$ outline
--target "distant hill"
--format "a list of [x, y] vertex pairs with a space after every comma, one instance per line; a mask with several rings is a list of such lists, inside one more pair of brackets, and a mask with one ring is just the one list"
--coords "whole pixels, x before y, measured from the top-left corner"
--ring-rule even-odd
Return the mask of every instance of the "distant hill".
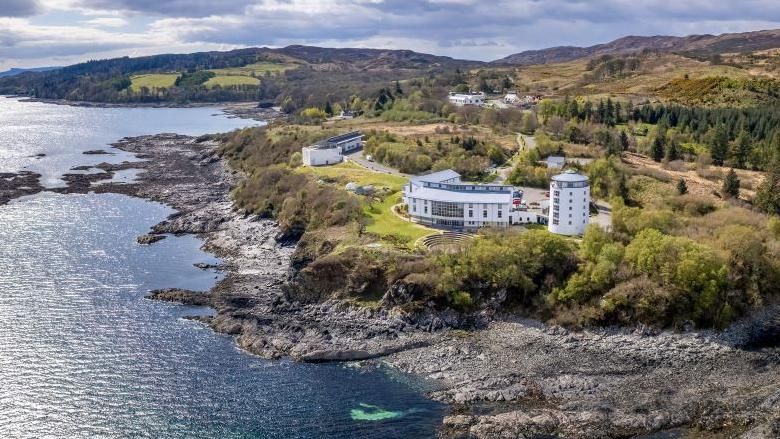
[[55, 70], [62, 67], [42, 67], [40, 68], [31, 68], [27, 69], [17, 68], [13, 68], [6, 71], [0, 72], [0, 78], [7, 77], [15, 76], [23, 73], [32, 72], [43, 72]]
[[703, 58], [714, 54], [733, 53], [742, 53], [776, 48], [780, 48], [780, 30], [765, 30], [761, 31], [716, 35], [693, 35], [684, 37], [664, 36], [627, 36], [608, 43], [585, 47], [564, 46], [538, 50], [527, 51], [511, 55], [493, 62], [497, 64], [521, 65], [533, 65], [565, 62], [604, 55], [620, 55], [645, 51], [672, 53], [679, 53]]
[[77, 101], [134, 103], [139, 102], [212, 102], [274, 100], [279, 103], [288, 96], [301, 105], [322, 103], [329, 99], [345, 99], [356, 93], [374, 94], [378, 89], [394, 82], [439, 72], [454, 72], [458, 69], [465, 70], [486, 64], [481, 62], [460, 60], [405, 50], [391, 50], [348, 48], [326, 48], [295, 45], [283, 48], [251, 48], [222, 52], [206, 52], [187, 54], [167, 54], [134, 58], [127, 57], [90, 61], [50, 71], [30, 72], [0, 78], [0, 94], [17, 94], [46, 99], [63, 99]]

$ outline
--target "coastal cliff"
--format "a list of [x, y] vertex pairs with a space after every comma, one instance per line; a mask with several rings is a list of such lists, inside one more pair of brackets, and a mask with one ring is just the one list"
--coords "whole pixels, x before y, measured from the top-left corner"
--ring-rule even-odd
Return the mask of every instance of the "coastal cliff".
[[410, 311], [403, 309], [404, 291], [389, 291], [377, 307], [363, 307], [333, 299], [312, 303], [296, 301], [283, 287], [288, 281], [296, 243], [276, 241], [281, 232], [274, 221], [246, 215], [234, 208], [229, 193], [241, 175], [229, 168], [217, 155], [214, 141], [170, 134], [124, 139], [114, 146], [137, 155], [142, 162], [100, 166], [109, 172], [132, 167], [142, 169], [138, 183], [91, 186], [75, 176], [61, 192], [118, 192], [166, 203], [179, 211], [151, 229], [150, 236], [196, 234], [205, 240], [204, 248], [223, 259], [226, 276], [211, 292], [163, 291], [152, 293], [157, 299], [212, 306], [216, 315], [196, 318], [220, 333], [234, 335], [240, 348], [266, 358], [289, 357], [299, 361], [377, 361], [430, 380], [436, 386], [430, 397], [453, 405], [441, 431], [442, 437], [537, 437], [547, 435], [577, 438], [619, 438], [678, 428], [726, 437], [777, 437], [780, 427], [780, 352], [774, 347], [761, 348], [755, 339], [770, 337], [777, 324], [776, 313], [766, 312], [756, 323], [737, 326], [726, 332], [657, 333], [650, 330], [599, 329], [575, 332], [485, 311], [472, 316], [429, 309]]

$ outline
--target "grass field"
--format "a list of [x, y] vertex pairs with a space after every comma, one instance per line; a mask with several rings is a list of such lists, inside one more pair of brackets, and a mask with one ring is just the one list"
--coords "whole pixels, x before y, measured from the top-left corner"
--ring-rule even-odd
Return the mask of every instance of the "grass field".
[[354, 163], [348, 162], [333, 166], [319, 167], [302, 167], [298, 168], [298, 172], [307, 172], [327, 179], [336, 181], [340, 184], [345, 185], [351, 181], [361, 186], [372, 185], [377, 188], [388, 187], [392, 192], [396, 192], [400, 191], [407, 180], [399, 176], [372, 171]]
[[353, 163], [343, 163], [338, 165], [325, 167], [299, 167], [296, 172], [309, 173], [332, 182], [342, 188], [350, 181], [362, 186], [371, 185], [378, 189], [387, 187], [392, 194], [381, 200], [374, 200], [366, 203], [364, 212], [367, 222], [365, 232], [377, 235], [382, 239], [391, 238], [394, 243], [403, 243], [410, 247], [418, 238], [431, 234], [433, 230], [423, 227], [400, 218], [392, 211], [392, 207], [401, 202], [400, 191], [407, 181], [405, 178], [393, 175], [375, 172]]
[[218, 86], [223, 87], [227, 87], [245, 85], [259, 85], [260, 81], [259, 79], [247, 76], [217, 76], [208, 80], [204, 85], [209, 88], [212, 88]]
[[131, 77], [132, 83], [130, 88], [134, 91], [139, 91], [142, 87], [146, 87], [150, 89], [157, 88], [166, 88], [173, 87], [177, 78], [181, 75], [178, 74], [145, 74]]
[[405, 220], [399, 217], [392, 211], [392, 207], [401, 202], [401, 198], [400, 193], [386, 197], [383, 201], [372, 203], [365, 208], [364, 212], [367, 218], [367, 223], [365, 231], [383, 237], [392, 237], [395, 242], [402, 242], [410, 247], [420, 238], [435, 232], [435, 231]]
[[210, 70], [220, 76], [246, 76], [251, 77], [252, 74], [259, 77], [264, 76], [267, 72], [274, 75], [299, 67], [295, 64], [281, 63], [260, 62], [241, 67], [217, 69]]

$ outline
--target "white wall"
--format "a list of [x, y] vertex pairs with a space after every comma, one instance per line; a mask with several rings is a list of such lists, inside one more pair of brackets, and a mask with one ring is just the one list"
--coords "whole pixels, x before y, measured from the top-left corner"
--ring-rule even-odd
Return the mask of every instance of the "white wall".
[[553, 181], [550, 191], [551, 200], [549, 216], [549, 223], [548, 228], [550, 232], [562, 235], [571, 236], [575, 236], [583, 234], [589, 222], [590, 187], [578, 188], [556, 188]]
[[356, 139], [346, 142], [338, 144], [341, 148], [343, 152], [350, 152], [358, 149], [362, 147], [362, 138], [356, 138]]
[[[432, 213], [432, 202], [427, 200], [416, 198], [410, 195], [407, 199], [408, 211], [409, 214], [415, 222], [437, 226], [436, 219], [449, 220], [459, 220], [463, 221], [463, 227], [469, 229], [474, 229], [489, 226], [509, 226], [510, 215], [513, 215], [511, 203], [500, 204], [492, 203], [459, 203], [463, 205], [463, 216], [458, 218], [440, 217], [434, 217]], [[499, 219], [499, 210], [502, 216]], [[437, 225], [441, 227], [446, 227], [443, 225]], [[472, 216], [468, 215], [471, 211]]]
[[307, 166], [318, 166], [331, 165], [341, 163], [343, 159], [340, 148], [316, 149], [318, 148], [303, 147], [302, 152], [303, 164]]

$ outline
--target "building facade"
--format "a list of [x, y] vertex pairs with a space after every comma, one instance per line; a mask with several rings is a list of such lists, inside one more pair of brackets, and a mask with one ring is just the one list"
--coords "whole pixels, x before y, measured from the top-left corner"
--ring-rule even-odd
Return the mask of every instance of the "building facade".
[[514, 212], [513, 197], [514, 190], [513, 186], [463, 183], [458, 172], [448, 170], [413, 178], [404, 189], [404, 199], [410, 216], [414, 222], [433, 227], [463, 230], [475, 230], [485, 227], [505, 227], [515, 224], [537, 222], [537, 215], [529, 212]]
[[332, 137], [316, 144], [311, 146], [302, 148], [302, 160], [304, 165], [309, 166], [324, 166], [342, 163], [344, 154], [353, 152], [363, 147], [363, 135], [359, 132], [352, 132], [341, 135]]
[[572, 236], [582, 235], [589, 223], [591, 198], [590, 193], [590, 184], [588, 178], [573, 171], [573, 169], [552, 177], [550, 188], [550, 201], [548, 231], [561, 235]]
[[341, 149], [337, 147], [333, 148], [326, 148], [314, 146], [302, 148], [302, 161], [305, 166], [324, 166], [337, 164], [343, 162], [343, 157]]
[[462, 106], [473, 105], [480, 106], [485, 104], [486, 95], [483, 93], [457, 93], [453, 92], [449, 94], [449, 102], [457, 106]]

